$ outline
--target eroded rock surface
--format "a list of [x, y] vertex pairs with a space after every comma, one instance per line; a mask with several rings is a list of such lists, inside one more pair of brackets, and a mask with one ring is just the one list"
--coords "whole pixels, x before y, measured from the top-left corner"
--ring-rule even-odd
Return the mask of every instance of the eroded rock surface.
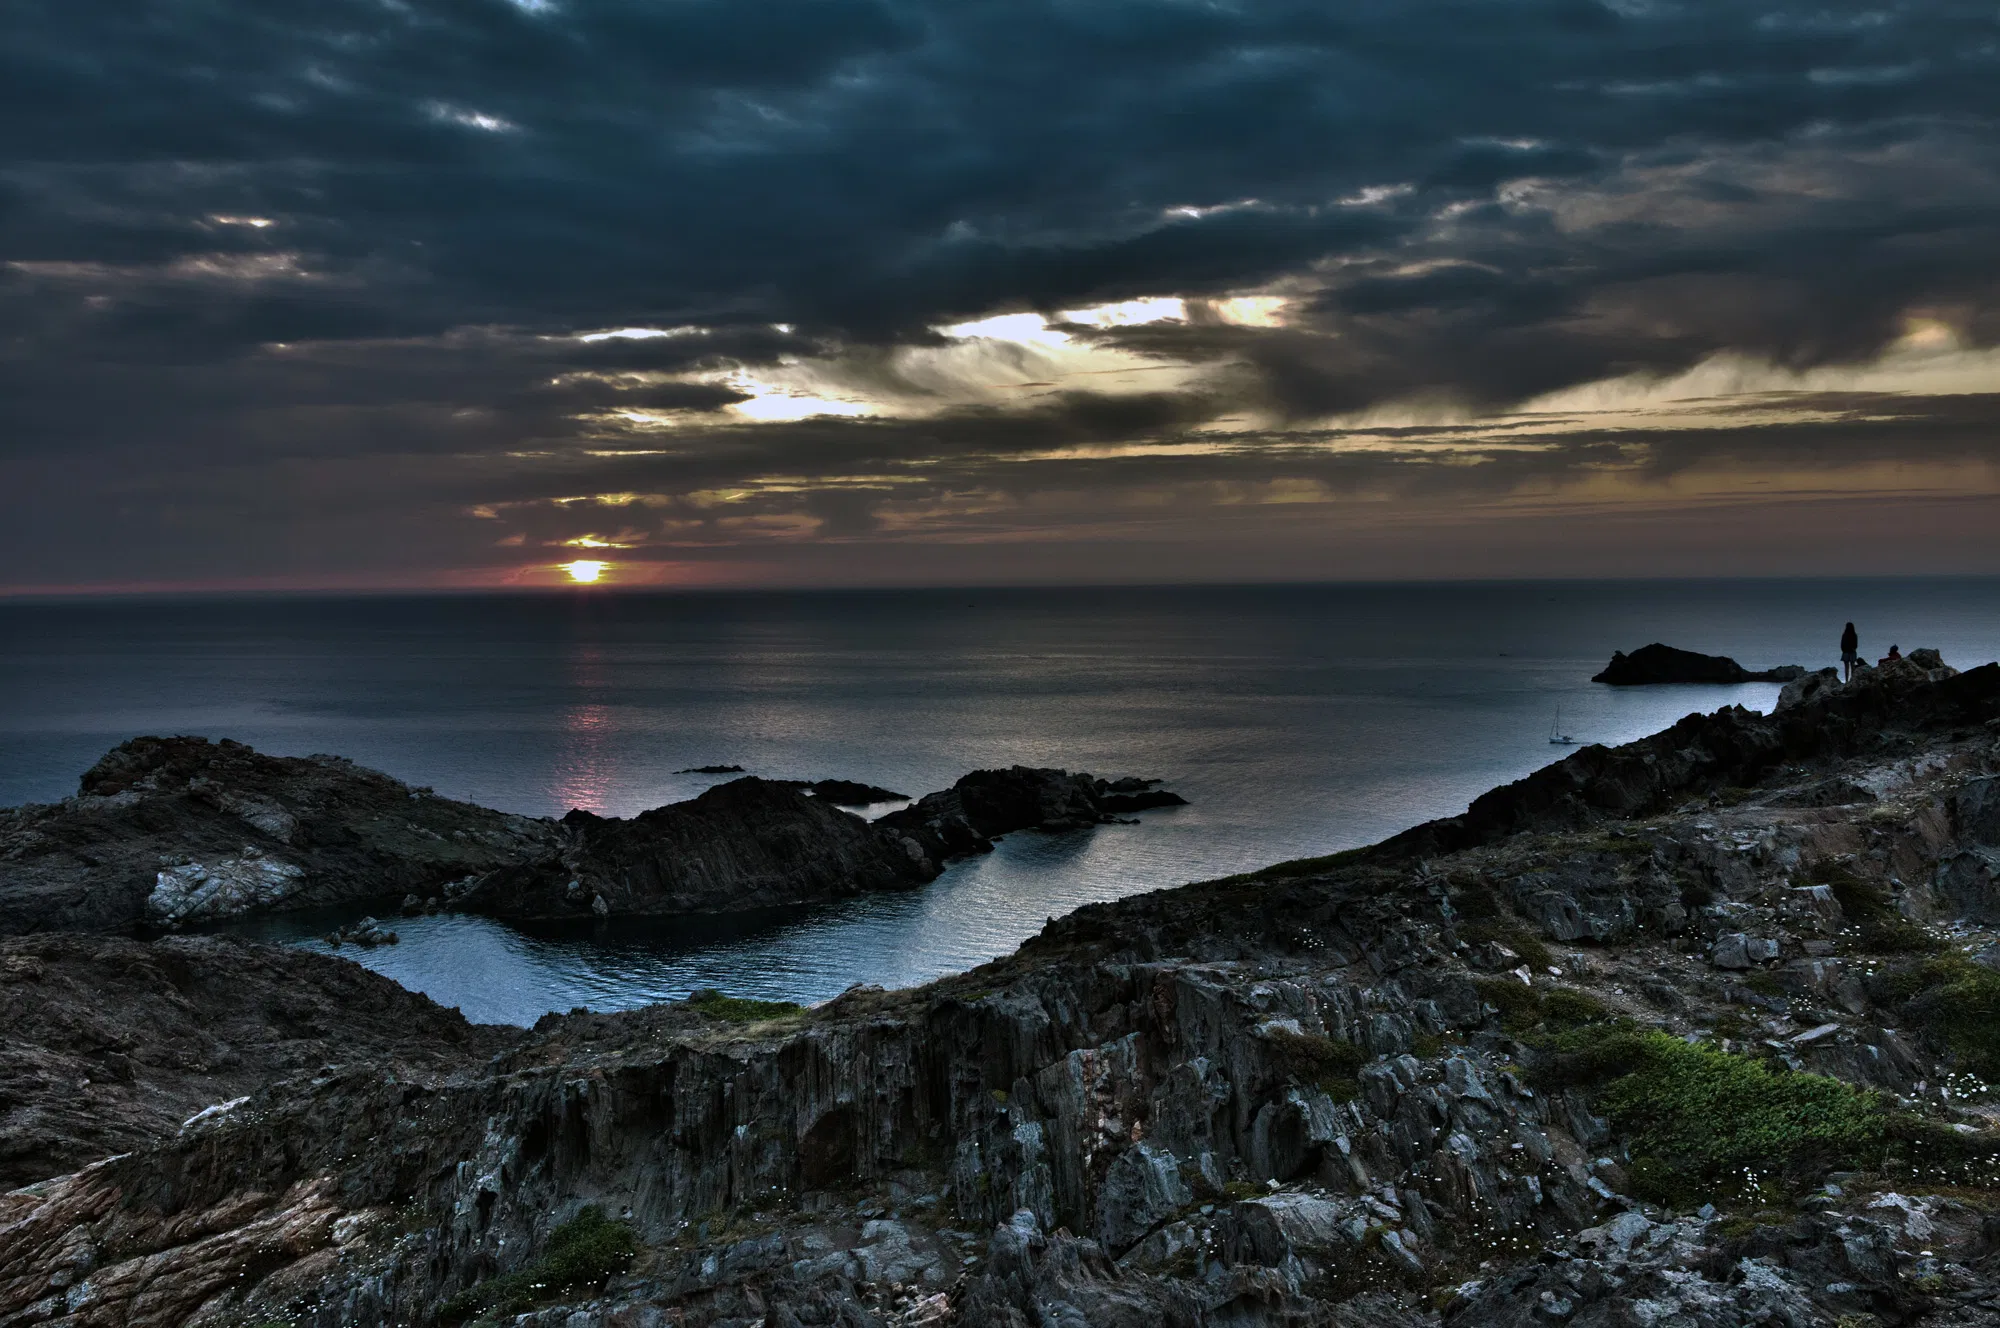
[[518, 1039], [518, 1030], [479, 1026], [361, 967], [325, 956], [220, 938], [175, 936], [152, 944], [102, 935], [45, 934], [0, 940], [0, 1189], [29, 1183], [171, 1136], [191, 1116], [291, 1075], [312, 1075], [328, 1064], [362, 1060], [384, 1073], [415, 1073], [476, 1064]]
[[[0, 1198], [0, 1325], [403, 1325], [468, 1315], [485, 1287], [527, 1287], [489, 1322], [571, 1328], [677, 1325], [1220, 1325], [1475, 1326], [1974, 1325], [2000, 1320], [2000, 1102], [1992, 1095], [1997, 934], [1967, 914], [1964, 857], [1987, 849], [1989, 781], [2000, 775], [2000, 666], [1831, 689], [1768, 717], [1727, 709], [1618, 750], [1591, 749], [1374, 849], [1078, 910], [1002, 962], [906, 993], [859, 989], [810, 1012], [715, 1004], [550, 1017], [491, 1062], [413, 1076], [365, 1062], [273, 1084], [164, 1140]], [[626, 1224], [637, 1249], [566, 1284], [539, 1262], [586, 1207]], [[1694, 1159], [1716, 1140], [1779, 1150], [1756, 1169]], [[1687, 1116], [1721, 1081], [1735, 1107]]]

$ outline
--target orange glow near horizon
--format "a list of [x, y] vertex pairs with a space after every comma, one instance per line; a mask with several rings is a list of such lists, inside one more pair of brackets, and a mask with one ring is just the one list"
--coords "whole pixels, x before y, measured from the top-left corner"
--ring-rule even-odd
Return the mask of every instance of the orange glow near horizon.
[[566, 572], [574, 583], [596, 583], [610, 565], [606, 562], [593, 560], [579, 560], [562, 565], [562, 570]]

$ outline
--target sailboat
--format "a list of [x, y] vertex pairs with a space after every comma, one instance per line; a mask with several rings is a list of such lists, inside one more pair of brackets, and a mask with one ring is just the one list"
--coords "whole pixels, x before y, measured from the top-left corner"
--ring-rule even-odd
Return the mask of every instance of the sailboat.
[[1550, 744], [1557, 745], [1576, 745], [1576, 741], [1571, 735], [1561, 732], [1560, 713], [1560, 707], [1558, 703], [1548, 739]]

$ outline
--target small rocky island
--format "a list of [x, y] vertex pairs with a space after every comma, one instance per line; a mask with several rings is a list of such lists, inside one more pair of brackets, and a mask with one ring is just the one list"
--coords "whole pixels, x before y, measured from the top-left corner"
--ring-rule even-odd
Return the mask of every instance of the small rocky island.
[[1761, 671], [1748, 670], [1728, 656], [1711, 656], [1672, 647], [1656, 642], [1629, 653], [1615, 652], [1609, 664], [1590, 680], [1615, 686], [1628, 686], [1679, 683], [1734, 684], [1753, 682], [1790, 682], [1807, 672], [1801, 665], [1787, 665]]
[[870, 891], [912, 889], [931, 881], [955, 858], [991, 850], [994, 838], [1021, 830], [1069, 831], [1114, 820], [1133, 811], [1185, 802], [1150, 778], [1105, 779], [1055, 769], [1020, 767], [972, 772], [953, 786], [872, 823], [841, 808], [898, 799], [888, 790], [850, 781], [733, 779], [694, 798], [623, 819], [574, 810], [560, 820], [512, 815], [445, 798], [336, 757], [274, 758], [235, 742], [178, 737], [134, 739], [115, 748], [82, 776], [78, 795], [61, 803], [0, 810], [0, 935], [49, 930], [129, 932], [273, 911], [351, 904], [472, 911], [513, 919], [728, 912], [825, 901]]
[[[551, 1014], [531, 1030], [477, 1028], [340, 960], [223, 940], [48, 932], [0, 940], [0, 1162], [15, 1190], [0, 1196], [0, 1328], [270, 1328], [488, 1327], [1195, 1328], [1634, 1328], [1972, 1328], [2000, 1318], [2000, 924], [2000, 664], [1960, 672], [1899, 661], [1846, 682], [1813, 673], [1790, 684], [1771, 715], [1728, 706], [1619, 748], [1591, 747], [1373, 847], [1079, 909], [1003, 960], [906, 992], [857, 989], [813, 1010], [703, 993], [619, 1014]], [[517, 868], [518, 845], [638, 869], [660, 836], [632, 822], [572, 829], [447, 813], [384, 785], [371, 822], [291, 808], [314, 851], [410, 882]], [[928, 859], [996, 823], [1114, 813], [1111, 788], [1014, 775], [933, 795], [900, 831]], [[190, 764], [174, 777], [213, 779], [204, 807], [140, 787], [160, 755], [145, 749], [113, 761], [89, 797], [130, 798], [98, 844], [75, 815], [48, 824], [70, 853], [114, 863], [146, 834], [219, 831], [215, 808], [252, 790]], [[774, 791], [756, 784], [725, 796], [762, 808]]]

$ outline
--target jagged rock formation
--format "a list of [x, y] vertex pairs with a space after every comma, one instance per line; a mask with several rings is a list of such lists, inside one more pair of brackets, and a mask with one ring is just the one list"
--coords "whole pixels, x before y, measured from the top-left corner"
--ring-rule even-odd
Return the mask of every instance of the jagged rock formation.
[[1125, 778], [1113, 781], [1053, 769], [1016, 766], [1004, 769], [975, 771], [960, 780], [951, 789], [928, 795], [875, 823], [886, 831], [901, 837], [927, 860], [937, 861], [990, 850], [992, 839], [1024, 829], [1065, 832], [1116, 818], [1119, 813], [1185, 804], [1185, 798], [1156, 786], [1160, 780]]
[[[1615, 752], [1591, 748], [1440, 821], [1370, 849], [1078, 910], [1002, 962], [911, 992], [854, 991], [811, 1012], [720, 1003], [550, 1017], [489, 1065], [390, 1074], [367, 1062], [283, 1081], [135, 1152], [0, 1198], [0, 1325], [440, 1324], [498, 1284], [530, 1297], [489, 1322], [588, 1328], [664, 1325], [1451, 1325], [1975, 1325], [2000, 1317], [2000, 1107], [1983, 1080], [2000, 1078], [2000, 937], [1971, 915], [2000, 898], [2000, 665], [1952, 676], [1891, 678], [1828, 691], [1767, 717], [1726, 709]], [[586, 1205], [628, 1225], [638, 1252], [562, 1279], [534, 1272]]]
[[779, 781], [801, 789], [826, 802], [842, 807], [861, 807], [908, 799], [908, 795], [861, 782], [838, 779], [824, 779], [815, 781]]
[[1630, 653], [1615, 652], [1606, 668], [1591, 680], [1616, 686], [1687, 683], [1735, 684], [1749, 682], [1789, 682], [1802, 676], [1806, 671], [1799, 665], [1787, 665], [1763, 671], [1746, 670], [1731, 657], [1711, 656], [1654, 643]]
[[593, 911], [600, 915], [715, 913], [833, 899], [871, 891], [915, 888], [936, 877], [941, 867], [916, 855], [869, 823], [795, 787], [755, 778], [740, 778], [708, 790], [695, 799], [654, 809], [629, 819], [600, 817], [575, 809], [561, 820], [565, 832], [559, 851], [449, 888], [446, 896], [455, 906], [508, 918], [565, 917]]
[[1034, 826], [1057, 829], [1108, 819], [1116, 812], [1183, 801], [1143, 780], [1106, 781], [1046, 768], [977, 772], [888, 822], [867, 823], [837, 807], [893, 799], [889, 791], [847, 781], [731, 781], [690, 800], [619, 820], [575, 810], [560, 821], [511, 815], [441, 797], [336, 757], [273, 758], [229, 740], [138, 738], [115, 748], [82, 777], [79, 795], [60, 804], [0, 810], [0, 936], [48, 930], [133, 931], [277, 910], [357, 903], [477, 910], [514, 918], [733, 911], [830, 900], [870, 890], [913, 888], [935, 878], [950, 858], [989, 847], [992, 836]]

